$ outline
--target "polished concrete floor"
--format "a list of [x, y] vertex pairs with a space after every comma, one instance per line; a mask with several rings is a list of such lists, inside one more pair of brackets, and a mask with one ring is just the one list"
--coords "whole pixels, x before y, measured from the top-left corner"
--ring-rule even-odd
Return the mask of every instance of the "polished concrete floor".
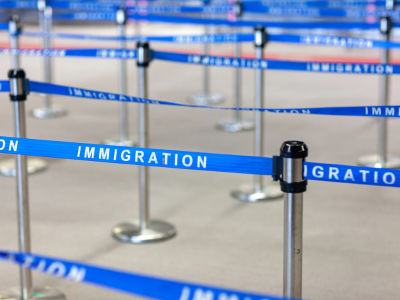
[[[252, 176], [233, 174], [176, 170], [159, 168], [151, 169], [151, 217], [175, 224], [178, 235], [169, 241], [144, 245], [121, 244], [110, 237], [111, 228], [120, 221], [138, 218], [138, 167], [53, 159], [47, 159], [48, 171], [29, 177], [32, 241], [33, 252], [142, 273], [278, 295], [282, 294], [283, 239], [283, 200], [248, 205], [230, 198], [230, 191], [236, 186], [252, 182]], [[310, 182], [304, 197], [304, 261], [303, 294], [305, 299], [399, 299], [400, 273], [400, 196], [399, 189], [323, 182]], [[276, 155], [283, 140], [294, 139], [305, 141], [309, 147], [309, 161], [346, 164], [355, 164], [359, 156], [375, 152], [377, 147], [377, 128], [375, 119], [354, 117], [279, 115], [265, 114], [265, 156]], [[216, 131], [215, 126], [220, 120], [231, 118], [231, 112], [158, 106], [150, 106], [150, 135], [153, 148], [252, 155], [253, 133], [247, 132], [234, 134]], [[272, 71], [265, 75], [265, 101], [267, 107], [308, 107], [377, 104], [379, 77], [371, 75], [338, 75]], [[53, 97], [54, 104], [66, 108], [69, 113], [67, 117], [49, 120], [27, 119], [28, 136], [32, 138], [95, 143], [118, 134], [118, 103], [59, 97]], [[56, 58], [54, 62], [54, 83], [106, 91], [118, 91], [118, 61], [112, 60], [69, 58]], [[202, 67], [167, 62], [153, 61], [149, 73], [150, 98], [185, 102], [188, 96], [202, 90]], [[0, 248], [17, 250], [17, 234], [15, 179], [1, 176]], [[306, 59], [327, 56], [378, 58], [378, 51], [271, 44], [265, 51], [274, 56]], [[101, 300], [112, 299], [133, 299], [130, 296], [34, 273], [35, 286], [48, 285], [64, 291], [69, 299]], [[226, 68], [211, 68], [212, 90], [226, 96], [225, 106], [233, 106], [233, 70]], [[1, 95], [0, 118], [1, 135], [13, 135], [12, 109], [7, 95]], [[163, 34], [201, 32], [200, 28], [146, 24], [143, 32]], [[13, 265], [1, 263], [0, 290], [18, 285], [18, 269]], [[42, 59], [38, 57], [23, 57], [22, 65], [30, 79], [42, 80]], [[245, 106], [252, 106], [254, 99], [254, 71], [243, 70], [243, 100]], [[55, 27], [58, 32], [113, 34], [116, 30], [111, 26]], [[394, 155], [400, 155], [399, 121], [395, 119], [389, 122], [389, 152]], [[56, 44], [62, 46], [111, 47], [114, 43], [65, 40], [57, 40]], [[136, 95], [137, 90], [135, 62], [129, 62], [129, 94]], [[394, 75], [391, 81], [391, 103], [399, 105], [400, 79]], [[166, 45], [154, 44], [155, 49], [200, 50], [201, 46]], [[137, 135], [137, 106], [133, 103], [129, 108], [132, 134]], [[27, 110], [44, 105], [41, 95], [32, 94], [27, 102]], [[215, 53], [232, 53], [231, 45], [211, 47]], [[10, 64], [8, 57], [0, 57], [4, 80]], [[22, 43], [29, 46], [40, 43], [35, 39], [23, 38]], [[252, 53], [252, 46], [244, 46], [244, 53]], [[1, 41], [7, 41], [6, 33], [2, 33]], [[252, 119], [252, 113], [245, 113], [245, 118]], [[11, 158], [2, 154], [1, 159]]]

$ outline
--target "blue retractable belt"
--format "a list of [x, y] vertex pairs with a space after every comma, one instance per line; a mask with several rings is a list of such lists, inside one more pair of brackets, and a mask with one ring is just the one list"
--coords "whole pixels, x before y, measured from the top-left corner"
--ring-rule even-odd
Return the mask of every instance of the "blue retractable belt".
[[153, 58], [161, 60], [177, 62], [191, 64], [206, 65], [224, 67], [244, 68], [272, 70], [299, 71], [325, 73], [354, 74], [400, 74], [400, 65], [359, 63], [341, 63], [319, 62], [304, 62], [292, 61], [248, 59], [232, 57], [212, 56], [208, 56], [197, 54], [188, 54], [157, 51], [153, 51]]
[[[344, 116], [370, 117], [389, 118], [400, 118], [400, 106], [365, 106], [343, 107], [328, 107], [306, 108], [259, 108], [237, 107], [227, 107], [204, 105], [194, 105], [175, 102], [142, 98], [125, 95], [85, 89], [33, 81], [28, 81], [28, 87], [30, 92], [34, 92], [48, 94], [98, 100], [126, 102], [173, 106], [187, 108], [194, 108], [211, 109], [224, 110], [257, 111], [281, 114], [317, 115]], [[0, 92], [9, 92], [10, 88], [9, 81], [4, 80], [0, 80]]]
[[[96, 162], [137, 165], [188, 170], [223, 172], [246, 174], [273, 175], [273, 158], [235, 155], [195, 152], [129, 147], [54, 141], [15, 138], [0, 136], [0, 153], [76, 160]], [[394, 187], [400, 187], [400, 170], [384, 169], [320, 163], [304, 162], [304, 178], [308, 180], [328, 181], [355, 184]]]
[[[129, 18], [133, 20], [139, 20], [157, 22], [179, 23], [203, 25], [220, 25], [238, 27], [251, 27], [262, 26], [268, 28], [298, 29], [300, 30], [305, 29], [321, 29], [344, 30], [359, 29], [366, 30], [379, 29], [379, 23], [353, 22], [337, 22], [327, 21], [295, 22], [261, 21], [248, 21], [246, 20], [232, 21], [225, 19], [199, 18], [178, 16], [157, 15], [149, 14], [144, 15], [130, 14]], [[394, 23], [393, 27], [397, 27], [400, 24]]]
[[[54, 33], [32, 32], [24, 31], [20, 34], [31, 37], [40, 37], [47, 36], [53, 38], [75, 39], [88, 40], [115, 41], [142, 41], [157, 42], [180, 43], [219, 43], [254, 42], [254, 34], [238, 34], [234, 33], [222, 34], [190, 35], [162, 36], [112, 36], [94, 35], [82, 34], [60, 33]], [[268, 37], [269, 42], [288, 43], [310, 45], [320, 45], [336, 47], [355, 48], [363, 48], [367, 49], [376, 48], [400, 48], [400, 42], [375, 40], [359, 38], [325, 35], [307, 34], [303, 35], [285, 34], [269, 34]], [[7, 31], [9, 24], [4, 24]], [[0, 23], [0, 30], [2, 29]]]
[[[278, 1], [274, 0], [244, 0], [243, 3], [248, 6], [253, 7], [267, 6], [279, 8], [285, 7], [304, 8], [312, 7], [321, 8], [364, 8], [367, 6], [385, 7], [386, 1], [382, 0], [369, 1], [365, 0], [305, 0], [307, 1], [299, 0], [282, 0]], [[397, 3], [399, 1], [394, 1]]]
[[246, 300], [278, 300], [283, 298], [267, 295], [241, 291], [176, 280], [123, 271], [56, 258], [11, 251], [0, 250], [0, 259], [4, 261], [11, 262], [50, 275], [71, 280], [77, 282], [85, 283], [142, 297], [154, 299], [171, 300], [227, 299]]
[[[238, 107], [227, 107], [204, 105], [194, 105], [175, 102], [142, 98], [125, 95], [85, 89], [33, 81], [28, 81], [29, 91], [33, 92], [89, 99], [138, 103], [145, 103], [149, 104], [173, 106], [179, 107], [208, 109], [225, 110], [252, 111], [257, 111], [274, 113], [289, 114], [316, 115], [345, 116], [369, 117], [400, 118], [400, 106], [366, 106], [344, 107], [295, 108], [260, 108]], [[0, 92], [9, 92], [9, 85], [8, 81], [0, 81]]]
[[83, 48], [85, 49], [25, 49], [21, 50], [11, 49], [0, 49], [0, 55], [17, 55], [36, 56], [59, 57], [89, 57], [96, 58], [119, 59], [136, 59], [136, 49], [128, 49], [106, 48], [89, 49]]
[[[325, 73], [348, 74], [372, 74], [383, 75], [400, 74], [400, 65], [396, 64], [347, 63], [315, 62], [285, 61], [279, 60], [253, 59], [218, 56], [208, 56], [197, 54], [189, 54], [158, 51], [152, 51], [154, 59], [191, 64], [224, 67], [243, 68], [273, 70], [310, 72]], [[89, 57], [119, 59], [136, 59], [136, 50], [105, 48], [97, 49], [27, 49], [23, 50], [5, 49], [0, 49], [0, 54], [10, 55], [11, 54], [37, 56], [66, 57]]]
[[247, 156], [192, 152], [169, 150], [142, 148], [138, 148], [79, 143], [13, 138], [0, 136], [0, 153], [47, 157], [87, 161], [159, 167], [190, 170], [209, 171], [250, 174], [263, 175], [272, 175], [272, 158]]

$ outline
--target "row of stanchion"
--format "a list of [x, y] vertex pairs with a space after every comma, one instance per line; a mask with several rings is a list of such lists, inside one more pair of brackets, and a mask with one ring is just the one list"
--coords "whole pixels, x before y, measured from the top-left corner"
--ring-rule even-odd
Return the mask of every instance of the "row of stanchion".
[[[280, 181], [281, 189], [281, 195], [286, 194], [285, 201], [285, 237], [284, 282], [284, 296], [290, 298], [301, 298], [302, 258], [302, 194], [306, 189], [306, 182], [303, 176], [304, 172], [303, 165], [308, 152], [306, 145], [301, 142], [285, 142], [281, 148], [280, 156], [274, 158], [274, 167], [272, 171], [275, 179]], [[139, 179], [140, 219], [137, 224], [122, 223], [112, 228], [112, 234], [114, 238], [122, 242], [141, 243], [167, 239], [177, 234], [174, 226], [162, 221], [150, 219], [148, 191], [149, 185], [148, 166], [143, 165], [139, 167]], [[17, 167], [16, 172], [17, 183], [19, 242], [20, 252], [31, 253], [30, 238], [29, 205], [27, 159], [26, 155], [16, 154]], [[25, 103], [28, 93], [27, 83], [23, 69], [13, 69], [9, 71], [10, 87], [10, 98], [14, 106], [15, 134], [17, 142], [8, 150], [18, 151], [18, 143], [26, 138], [25, 111]], [[48, 288], [33, 289], [31, 270], [21, 266], [21, 288], [19, 294], [0, 294], [0, 299], [65, 299], [64, 294]], [[147, 98], [147, 68], [151, 60], [151, 53], [148, 43], [138, 43], [138, 53], [137, 62], [139, 74], [139, 97]], [[139, 120], [140, 140], [139, 145], [141, 149], [149, 148], [148, 137], [148, 104], [139, 104], [140, 116]], [[262, 46], [265, 41], [263, 35], [265, 31], [260, 28], [257, 32], [258, 47], [262, 50]], [[256, 188], [262, 188], [261, 175], [253, 175], [257, 177]], [[4, 139], [1, 139], [2, 149], [6, 148]], [[79, 157], [80, 151], [76, 152]], [[33, 147], [28, 147], [31, 151]], [[251, 199], [246, 201], [255, 201]]]
[[[303, 177], [303, 163], [307, 153], [307, 147], [301, 142], [289, 142], [282, 145], [280, 157], [274, 160], [276, 166], [274, 176], [281, 181], [281, 186], [264, 184], [262, 175], [255, 174], [253, 184], [249, 187], [241, 188], [232, 192], [232, 196], [240, 201], [252, 202], [280, 198], [285, 194], [285, 226], [284, 297], [302, 298], [302, 227], [303, 193], [307, 187]], [[176, 233], [175, 227], [168, 223], [150, 218], [149, 180], [149, 166], [139, 166], [139, 220], [134, 224], [124, 222], [113, 227], [112, 236], [119, 241], [133, 243], [142, 243], [163, 240], [173, 237]], [[27, 253], [31, 252], [30, 241], [28, 175], [44, 169], [46, 165], [40, 160], [17, 154], [15, 167], [3, 173], [16, 176], [17, 184], [19, 243], [19, 251]], [[18, 54], [12, 56], [12, 70], [10, 74], [10, 97], [14, 105], [15, 131], [16, 138], [26, 138], [25, 111], [24, 103], [27, 93], [24, 74], [20, 69]], [[0, 294], [0, 299], [65, 299], [64, 295], [60, 292], [49, 289], [37, 289], [33, 288], [31, 271], [21, 267], [20, 275], [21, 285], [19, 293], [12, 295]], [[361, 164], [380, 168], [384, 167], [397, 168], [400, 164], [387, 156], [387, 118], [381, 118], [379, 122], [379, 137], [378, 154], [372, 159], [360, 159]], [[139, 98], [147, 98], [148, 88], [147, 71], [152, 58], [152, 53], [149, 43], [139, 41], [137, 45], [138, 92]], [[127, 102], [120, 102], [120, 134], [118, 139], [104, 141], [108, 145], [131, 146], [136, 142], [129, 135]], [[149, 148], [149, 111], [148, 104], [139, 104], [139, 148]], [[262, 111], [255, 111], [254, 156], [263, 157], [264, 118]], [[37, 118], [53, 118], [65, 115], [66, 111], [53, 105], [49, 95], [45, 93], [45, 107], [36, 109], [31, 114]], [[225, 131], [234, 132], [253, 129], [253, 124], [242, 119], [241, 113], [238, 109], [234, 114], [234, 122], [222, 123], [217, 127]], [[204, 65], [204, 94], [192, 100], [197, 104], [213, 104], [221, 102], [221, 98], [211, 94], [209, 86], [209, 68]], [[51, 29], [52, 11], [45, 1], [39, 1], [40, 23], [43, 33], [50, 33]], [[264, 71], [257, 68], [255, 84], [256, 93], [255, 104], [257, 108], [264, 108]], [[256, 27], [255, 34], [256, 59], [262, 59], [268, 37], [263, 27]], [[10, 22], [10, 43], [12, 49], [19, 49], [18, 34], [20, 27], [17, 20], [13, 18]], [[239, 67], [234, 70], [235, 86], [235, 107], [241, 107], [241, 71]], [[380, 99], [382, 106], [388, 105], [389, 83], [389, 75], [382, 75]], [[127, 71], [126, 60], [120, 59], [120, 90], [123, 95], [127, 93], [126, 75]], [[120, 8], [117, 13], [117, 24], [120, 37], [126, 35], [126, 12]], [[385, 40], [390, 41], [391, 24], [389, 16], [381, 19], [381, 33]], [[51, 82], [52, 77], [51, 57], [44, 57], [44, 82]], [[49, 35], [43, 35], [43, 49], [51, 49], [51, 43]], [[382, 56], [382, 65], [389, 62], [390, 50], [384, 49]], [[240, 57], [240, 43], [235, 43], [235, 55]], [[121, 40], [119, 47], [125, 50], [126, 42]], [[241, 18], [241, 11], [236, 9], [236, 17]], [[205, 55], [208, 55], [209, 45], [205, 44]]]
[[[341, 5], [331, 5], [334, 1], [303, 1], [297, 2], [285, 1], [281, 1], [270, 3], [263, 1], [249, 1], [243, 0], [244, 12], [247, 14], [272, 17], [285, 17], [332, 18], [344, 19], [355, 18], [366, 18], [378, 16], [390, 10], [393, 16], [399, 17], [398, 11], [391, 10], [395, 4], [395, 0], [379, 1], [356, 1], [335, 1], [343, 4]], [[201, 1], [183, 1], [179, 4], [178, 1], [145, 1], [100, 3], [98, 0], [93, 3], [83, 3], [68, 1], [49, 1], [49, 5], [53, 8], [58, 10], [77, 11], [86, 11], [94, 13], [102, 13], [106, 14], [111, 13], [119, 6], [125, 7], [130, 13], [143, 14], [149, 13], [158, 14], [228, 14], [236, 9], [229, 0], [220, 2], [216, 1], [203, 0]], [[9, 9], [31, 10], [35, 8], [37, 1], [21, 1], [6, 1], [0, 2], [0, 8]]]
[[[378, 127], [378, 143], [377, 154], [370, 155], [361, 157], [359, 161], [361, 165], [381, 167], [397, 168], [400, 167], [400, 158], [388, 156], [387, 119], [380, 119]], [[51, 43], [49, 34], [51, 30], [52, 10], [47, 0], [39, 0], [38, 4], [40, 25], [43, 33], [43, 49], [51, 49]], [[223, 97], [218, 94], [212, 94], [210, 91], [210, 80], [209, 67], [204, 65], [203, 92], [201, 95], [195, 95], [190, 98], [190, 102], [200, 105], [217, 104], [223, 102]], [[126, 103], [121, 103], [119, 117], [119, 138], [115, 139], [107, 139], [104, 143], [119, 143], [122, 145], [134, 145], [134, 140], [129, 135], [128, 114]], [[253, 126], [252, 122], [242, 120], [241, 111], [234, 111], [234, 121], [222, 122], [216, 125], [218, 129], [229, 132], [236, 132], [246, 130], [252, 130]], [[53, 118], [65, 115], [66, 111], [57, 107], [52, 105], [51, 100], [49, 95], [45, 95], [45, 107], [34, 109], [31, 114], [37, 118]], [[389, 76], [385, 75], [381, 76], [379, 105], [388, 105], [389, 100]], [[392, 29], [392, 23], [390, 17], [385, 16], [380, 19], [380, 31], [382, 36], [385, 41], [390, 41], [390, 37]], [[116, 15], [116, 22], [118, 26], [119, 35], [125, 37], [127, 16], [125, 9], [118, 9]], [[241, 84], [240, 69], [234, 69], [234, 76], [235, 80], [234, 89], [234, 98], [236, 108], [241, 106], [240, 92]], [[121, 58], [120, 65], [120, 92], [126, 95], [126, 61]], [[51, 82], [52, 75], [51, 58], [44, 56], [44, 81]], [[242, 17], [243, 11], [242, 2], [236, 1], [232, 5], [236, 20]], [[381, 63], [385, 65], [389, 62], [390, 56], [390, 49], [383, 49]], [[395, 4], [393, 0], [389, 0], [385, 2], [385, 9], [388, 11], [395, 9]], [[3, 174], [14, 174], [13, 168], [8, 164], [1, 169]], [[30, 164], [30, 172], [36, 172], [36, 170], [42, 170], [43, 164]], [[240, 47], [239, 43], [235, 43], [235, 56], [240, 55]], [[206, 42], [204, 45], [204, 55], [208, 55], [209, 51], [209, 46]], [[125, 50], [126, 46], [124, 41], [120, 41], [120, 48]], [[206, 30], [206, 34], [209, 33], [209, 26], [205, 26]]]

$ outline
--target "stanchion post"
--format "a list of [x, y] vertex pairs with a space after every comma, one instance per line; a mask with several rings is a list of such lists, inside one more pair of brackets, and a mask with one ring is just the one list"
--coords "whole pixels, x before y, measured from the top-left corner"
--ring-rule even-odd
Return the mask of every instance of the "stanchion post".
[[[368, 155], [364, 156], [359, 159], [359, 165], [378, 168], [400, 168], [400, 158], [388, 155], [388, 118], [377, 118], [378, 124], [377, 154]], [[390, 75], [384, 74], [386, 75], [380, 75], [379, 96], [379, 106], [385, 106], [389, 105], [390, 81]], [[393, 26], [392, 21], [390, 16], [382, 16], [379, 21], [380, 27], [379, 29], [383, 39], [386, 41], [391, 41], [391, 33]], [[385, 65], [390, 63], [391, 50], [387, 48], [382, 50], [381, 59], [381, 64]], [[385, 6], [386, 10], [394, 10], [395, 6], [394, 0], [387, 0]]]
[[[265, 186], [261, 175], [254, 175], [253, 186], [245, 186], [231, 192], [231, 196], [238, 200], [248, 202], [258, 202], [280, 198], [284, 195], [279, 188], [279, 186], [274, 183], [268, 186]], [[255, 111], [255, 123], [254, 146], [254, 156], [264, 156], [264, 113], [260, 111]], [[255, 108], [264, 108], [264, 71], [261, 69], [256, 69], [255, 102]], [[255, 29], [255, 41], [254, 43], [256, 51], [256, 59], [261, 60], [263, 59], [263, 52], [268, 38], [264, 27], [258, 25]]]
[[[379, 125], [379, 129], [378, 135], [379, 139], [378, 152], [380, 160], [380, 164], [384, 167], [387, 163], [387, 142], [388, 144], [387, 135], [387, 118], [378, 118]], [[387, 106], [389, 99], [389, 81], [390, 79], [388, 75], [385, 75], [380, 77], [381, 82], [380, 87], [380, 106]], [[390, 17], [382, 17], [380, 20], [380, 31], [386, 41], [390, 41], [391, 28], [392, 26]], [[383, 49], [381, 63], [384, 64], [388, 64], [390, 60], [390, 50], [386, 48], [387, 49]]]
[[308, 155], [308, 149], [305, 143], [297, 141], [287, 141], [282, 144], [279, 157], [274, 157], [275, 179], [280, 181], [281, 189], [285, 194], [284, 203], [284, 250], [283, 293], [284, 297], [300, 299], [302, 296], [302, 268], [303, 246], [303, 194], [306, 190], [307, 182], [304, 178], [304, 163], [305, 159]]
[[[141, 24], [139, 20], [135, 20], [134, 23], [134, 34], [137, 36], [141, 36], [142, 32], [141, 28]], [[138, 0], [136, 0], [133, 2], [136, 9], [136, 12], [134, 13], [138, 14], [139, 13], [139, 9], [140, 1]]]
[[[149, 179], [149, 170], [147, 166], [139, 166], [139, 221], [134, 223], [125, 222], [115, 226], [112, 230], [112, 235], [117, 241], [129, 243], [139, 244], [165, 240], [171, 238], [177, 234], [174, 226], [163, 221], [150, 219]], [[140, 98], [147, 98], [148, 92], [147, 75], [148, 67], [152, 59], [152, 52], [148, 42], [137, 42], [137, 60], [139, 84], [138, 85]], [[142, 103], [139, 106], [139, 146], [146, 149], [149, 145], [149, 109], [148, 104]]]
[[[38, 5], [39, 21], [42, 33], [43, 33], [43, 50], [51, 49], [51, 36], [52, 20], [53, 16], [52, 7], [49, 6], [47, 0], [39, 0]], [[39, 119], [58, 118], [66, 115], [67, 111], [66, 110], [53, 105], [51, 99], [50, 95], [46, 94], [44, 95], [45, 105], [43, 108], [37, 108], [32, 110], [31, 113], [32, 117]], [[51, 57], [47, 56], [43, 56], [43, 67], [44, 81], [48, 83], [52, 83], [52, 64]]]
[[[205, 65], [203, 67], [203, 94], [193, 95], [189, 97], [188, 102], [197, 105], [213, 105], [222, 103], [224, 101], [224, 97], [219, 94], [215, 94], [210, 92], [210, 70], [209, 66]], [[210, 44], [206, 42], [204, 44], [204, 56], [208, 56], [210, 52]], [[210, 27], [206, 24], [204, 28], [205, 35], [211, 34]], [[208, 6], [211, 0], [203, 0], [203, 6]]]
[[[254, 128], [254, 123], [247, 120], [243, 120], [242, 115], [242, 111], [238, 110], [233, 110], [233, 120], [223, 121], [219, 122], [216, 127], [217, 129], [228, 132], [237, 132], [253, 130]], [[238, 108], [242, 106], [242, 77], [241, 68], [234, 68], [234, 106]], [[239, 0], [235, 0], [232, 5], [233, 11], [236, 20], [240, 20], [243, 14], [243, 3]], [[241, 58], [241, 43], [237, 41], [234, 45], [234, 54], [236, 58]], [[241, 33], [241, 27], [237, 27], [236, 31], [237, 35]]]
[[[12, 16], [9, 22], [9, 29], [10, 49], [12, 50], [11, 61], [11, 65], [12, 69], [18, 69], [20, 66], [20, 56], [18, 52], [19, 48], [19, 38], [22, 28], [18, 16]], [[0, 174], [4, 176], [16, 176], [16, 161], [13, 159], [9, 159], [0, 161]], [[28, 158], [28, 174], [34, 174], [43, 171], [48, 167], [45, 161], [37, 158]]]
[[[31, 251], [30, 230], [29, 209], [28, 188], [27, 157], [23, 155], [16, 155], [16, 164], [17, 194], [18, 222], [19, 250], [23, 252], [30, 253]], [[25, 104], [25, 100], [27, 99], [27, 85], [24, 71], [20, 69], [14, 69], [9, 71], [8, 75], [10, 82], [10, 100], [14, 103], [15, 137], [18, 138], [26, 138]], [[32, 291], [32, 277], [31, 270], [20, 267], [20, 292], [23, 300], [28, 300]]]
[[[119, 104], [119, 137], [116, 139], [106, 139], [103, 143], [108, 145], [131, 146], [131, 147], [135, 145], [135, 143], [133, 139], [129, 137], [129, 122], [128, 107], [128, 103], [121, 101]], [[126, 41], [124, 38], [126, 37], [127, 11], [123, 8], [119, 8], [116, 12], [116, 23], [118, 27], [118, 34], [121, 38], [119, 45], [121, 49], [126, 49]], [[127, 59], [119, 59], [119, 75], [120, 93], [126, 96], [127, 92]]]
[[[29, 204], [28, 179], [27, 156], [23, 155], [16, 155], [16, 172], [17, 194], [18, 235], [18, 246], [20, 252], [31, 253], [30, 223]], [[26, 128], [25, 103], [28, 93], [28, 84], [25, 76], [25, 72], [21, 69], [11, 69], [8, 74], [10, 85], [10, 98], [14, 107], [15, 138], [26, 138]], [[20, 290], [3, 293], [0, 292], [0, 299], [14, 300], [49, 299], [66, 299], [62, 293], [47, 288], [43, 289], [32, 289], [32, 274], [31, 269], [20, 267]]]

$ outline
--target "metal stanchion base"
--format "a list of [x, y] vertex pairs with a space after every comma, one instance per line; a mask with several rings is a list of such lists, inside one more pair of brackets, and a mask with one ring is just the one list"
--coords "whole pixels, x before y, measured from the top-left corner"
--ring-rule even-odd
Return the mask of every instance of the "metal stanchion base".
[[30, 113], [31, 116], [38, 119], [47, 119], [63, 117], [63, 116], [67, 115], [67, 111], [65, 109], [57, 107], [58, 106], [51, 106], [50, 108], [46, 107], [33, 109]]
[[152, 220], [149, 225], [147, 229], [143, 230], [142, 231], [137, 221], [135, 224], [126, 222], [116, 225], [112, 230], [112, 237], [118, 241], [126, 243], [140, 244], [161, 241], [166, 240], [175, 236], [176, 234], [176, 230], [174, 226], [170, 224], [163, 221], [157, 220]]
[[[42, 288], [33, 288], [32, 295], [28, 298], [31, 299], [52, 300], [65, 300], [67, 299], [65, 295], [59, 291], [57, 290], [46, 287]], [[21, 296], [20, 289], [16, 288], [13, 289], [5, 292], [0, 292], [0, 300], [20, 300]]]
[[358, 165], [363, 166], [377, 168], [383, 168], [396, 169], [400, 168], [400, 157], [396, 157], [388, 156], [386, 162], [382, 162], [379, 155], [375, 154], [371, 155], [368, 155], [360, 157], [358, 161]]
[[219, 104], [223, 102], [224, 102], [224, 97], [221, 95], [217, 94], [213, 94], [207, 95], [204, 94], [200, 95], [194, 95], [189, 97], [188, 102], [195, 105], [212, 105]]
[[132, 138], [130, 138], [126, 140], [122, 140], [118, 138], [113, 138], [115, 139], [109, 138], [111, 139], [106, 139], [101, 142], [102, 144], [106, 145], [121, 146], [132, 147], [137, 146], [137, 141]]
[[[36, 158], [28, 158], [27, 164], [27, 168], [28, 174], [35, 174], [43, 171], [47, 169], [47, 163], [43, 160]], [[0, 174], [4, 176], [15, 177], [16, 175], [16, 163], [15, 159], [6, 159], [8, 160], [4, 160], [0, 161]]]
[[254, 129], [254, 123], [250, 121], [247, 121], [244, 120], [240, 121], [222, 121], [215, 126], [219, 130], [232, 133], [244, 131], [249, 131]]
[[271, 184], [271, 185], [264, 187], [264, 189], [260, 191], [256, 191], [253, 186], [244, 186], [232, 191], [231, 194], [232, 197], [238, 200], [246, 202], [258, 202], [278, 199], [284, 196], [279, 184]]

